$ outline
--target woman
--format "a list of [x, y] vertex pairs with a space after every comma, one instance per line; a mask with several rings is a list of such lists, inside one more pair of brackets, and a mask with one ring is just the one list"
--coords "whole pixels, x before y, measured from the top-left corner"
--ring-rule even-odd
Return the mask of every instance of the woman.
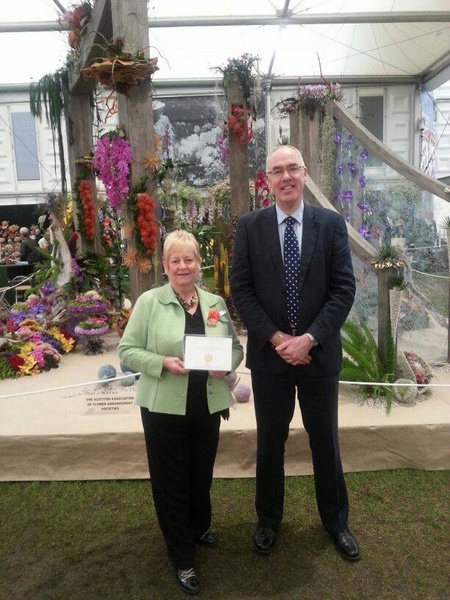
[[198, 244], [193, 235], [184, 231], [173, 231], [166, 238], [163, 250], [163, 267], [169, 281], [166, 285], [143, 293], [137, 301], [119, 345], [120, 360], [133, 370], [141, 373], [136, 400], [141, 409], [154, 502], [158, 519], [167, 547], [169, 559], [175, 569], [178, 582], [186, 593], [195, 594], [199, 591], [199, 582], [194, 568], [195, 543], [210, 547], [217, 545], [217, 539], [209, 530], [211, 522], [210, 491], [218, 443], [221, 414], [226, 415], [233, 400], [225, 377], [226, 371], [188, 371], [183, 364], [183, 339], [185, 334], [213, 336], [232, 336], [232, 369], [236, 370], [243, 357], [243, 351], [222, 298], [199, 288], [194, 284], [200, 271], [200, 253]]

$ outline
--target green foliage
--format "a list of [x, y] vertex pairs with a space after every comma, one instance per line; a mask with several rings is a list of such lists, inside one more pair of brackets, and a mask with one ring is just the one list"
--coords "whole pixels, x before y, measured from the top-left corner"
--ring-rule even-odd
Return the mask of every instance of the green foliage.
[[392, 388], [375, 384], [383, 382], [388, 383], [392, 381], [395, 370], [395, 350], [392, 336], [387, 331], [388, 348], [386, 364], [381, 360], [376, 342], [372, 333], [364, 321], [357, 323], [347, 320], [342, 329], [342, 343], [344, 351], [343, 366], [340, 375], [341, 381], [364, 382], [370, 383], [361, 387], [364, 396], [382, 396], [386, 398], [386, 408], [389, 413], [391, 407], [393, 393]]
[[19, 377], [19, 373], [13, 369], [8, 359], [4, 356], [0, 357], [0, 380], [5, 379], [10, 379]]
[[60, 168], [61, 188], [64, 197], [67, 193], [66, 164], [65, 158], [62, 119], [64, 108], [64, 90], [68, 84], [68, 74], [67, 69], [61, 69], [53, 73], [44, 75], [37, 83], [31, 83], [29, 94], [30, 96], [30, 108], [32, 115], [42, 121], [44, 114], [51, 129], [55, 159], [57, 165], [56, 154], [56, 145], [57, 143]]
[[128, 270], [122, 264], [120, 256], [115, 257], [96, 254], [89, 254], [84, 258], [77, 260], [77, 272], [65, 287], [67, 294], [72, 297], [90, 290], [96, 290], [113, 306], [119, 309], [122, 304], [122, 300], [129, 295], [129, 279]]
[[259, 56], [246, 53], [237, 58], [229, 58], [225, 66], [214, 67], [213, 69], [223, 75], [223, 85], [226, 91], [230, 81], [235, 77], [243, 89], [244, 98], [249, 101], [253, 74], [258, 64]]

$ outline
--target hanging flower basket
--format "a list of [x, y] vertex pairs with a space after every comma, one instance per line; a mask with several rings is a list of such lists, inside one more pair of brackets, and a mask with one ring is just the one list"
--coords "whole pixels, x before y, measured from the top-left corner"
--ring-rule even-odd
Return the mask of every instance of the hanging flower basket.
[[120, 93], [126, 94], [131, 86], [135, 85], [151, 76], [158, 69], [157, 62], [158, 58], [136, 60], [129, 60], [116, 58], [112, 59], [106, 58], [101, 59], [87, 67], [81, 69], [83, 76], [87, 79], [93, 79], [106, 86], [115, 88]]

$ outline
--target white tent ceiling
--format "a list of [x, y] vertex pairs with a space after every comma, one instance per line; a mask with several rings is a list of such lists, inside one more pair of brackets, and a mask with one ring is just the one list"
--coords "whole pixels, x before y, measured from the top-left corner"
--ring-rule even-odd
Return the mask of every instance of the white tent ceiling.
[[[160, 69], [154, 77], [155, 82], [167, 80], [190, 80], [220, 76], [213, 68], [225, 65], [228, 58], [235, 58], [247, 53], [259, 56], [259, 73], [276, 78], [319, 78], [321, 72], [329, 80], [337, 81], [362, 80], [398, 80], [440, 83], [450, 79], [450, 0], [317, 0], [189, 0], [152, 0], [148, 3], [150, 54], [159, 56]], [[26, 83], [62, 66], [68, 51], [65, 33], [57, 31], [58, 6], [69, 7], [74, 4], [69, 0], [17, 0], [13, 3], [3, 1], [0, 10], [0, 51], [4, 58], [12, 57], [1, 73], [0, 83]], [[39, 21], [44, 31], [36, 31]]]

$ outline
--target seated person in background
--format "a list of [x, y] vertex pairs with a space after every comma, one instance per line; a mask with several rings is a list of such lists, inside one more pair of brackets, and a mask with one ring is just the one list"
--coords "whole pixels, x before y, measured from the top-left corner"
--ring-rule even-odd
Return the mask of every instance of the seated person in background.
[[31, 238], [29, 229], [25, 227], [20, 227], [19, 233], [22, 238], [20, 245], [20, 261], [27, 262], [31, 264], [36, 263], [39, 259], [39, 253], [37, 244], [37, 240]]

